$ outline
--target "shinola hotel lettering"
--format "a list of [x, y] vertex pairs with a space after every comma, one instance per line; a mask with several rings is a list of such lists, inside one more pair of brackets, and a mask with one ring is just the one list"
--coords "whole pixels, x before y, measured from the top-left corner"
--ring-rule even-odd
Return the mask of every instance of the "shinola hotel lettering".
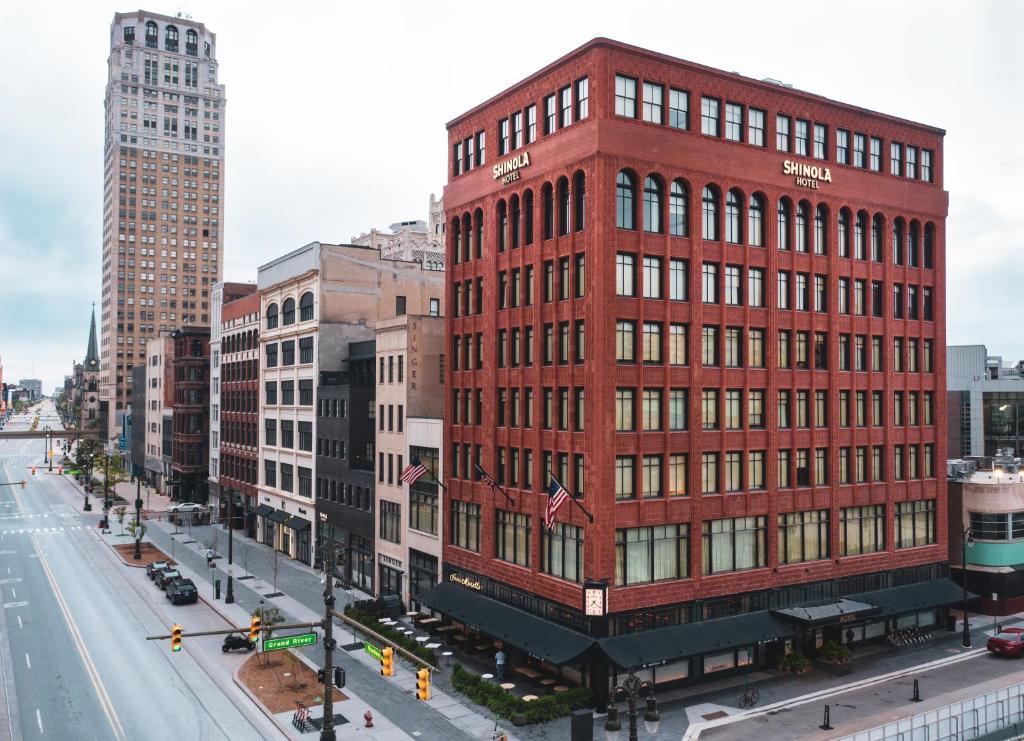
[[795, 162], [787, 159], [783, 163], [782, 170], [783, 174], [795, 176], [795, 185], [814, 189], [818, 189], [818, 181], [832, 183], [832, 178], [829, 168]]
[[530, 159], [529, 152], [525, 152], [521, 154], [499, 163], [495, 164], [492, 169], [494, 179], [501, 178], [501, 184], [505, 185], [520, 179], [519, 169], [530, 165]]

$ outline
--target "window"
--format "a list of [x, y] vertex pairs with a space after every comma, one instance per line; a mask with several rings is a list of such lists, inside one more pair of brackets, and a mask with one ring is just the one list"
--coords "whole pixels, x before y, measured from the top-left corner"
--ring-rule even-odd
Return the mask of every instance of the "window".
[[615, 466], [615, 496], [616, 500], [622, 500], [635, 499], [635, 475], [634, 468], [635, 462], [633, 456], [617, 456]]
[[544, 99], [544, 112], [545, 116], [544, 127], [544, 134], [547, 135], [554, 133], [557, 129], [557, 98], [555, 94], [551, 94]]
[[803, 156], [809, 156], [809, 124], [806, 120], [796, 119], [795, 124], [795, 154]]
[[497, 509], [495, 513], [495, 556], [500, 559], [515, 564], [526, 567], [530, 565], [530, 549], [529, 545], [531, 525], [531, 518], [523, 514]]
[[870, 142], [870, 169], [879, 173], [882, 169], [881, 159], [882, 161], [882, 139], [875, 137], [871, 137]]
[[828, 510], [806, 512], [782, 513], [778, 514], [778, 560], [780, 564], [798, 563], [823, 559], [829, 557]]
[[849, 132], [842, 129], [836, 129], [836, 162], [846, 165], [850, 164], [849, 159]]
[[741, 197], [735, 190], [730, 190], [727, 194], [726, 202], [725, 221], [725, 237], [727, 243], [738, 244], [742, 243], [741, 217], [742, 213]]
[[782, 115], [777, 115], [776, 122], [776, 146], [778, 151], [785, 152], [791, 151], [790, 136], [790, 118]]
[[679, 180], [674, 180], [670, 187], [669, 210], [669, 233], [674, 236], [688, 236], [688, 202], [689, 192], [687, 186]]
[[751, 196], [748, 212], [748, 243], [752, 246], [763, 247], [765, 243], [764, 218], [764, 198], [757, 194]]
[[748, 108], [748, 120], [747, 139], [750, 144], [761, 147], [765, 147], [765, 111], [754, 108]]
[[623, 432], [630, 432], [635, 431], [635, 399], [636, 393], [635, 389], [629, 388], [618, 388], [616, 392], [615, 419], [616, 423], [616, 431]]
[[719, 113], [720, 101], [716, 99], [704, 96], [701, 101], [702, 134], [716, 137], [720, 136], [719, 123]]
[[702, 389], [702, 429], [707, 430], [711, 430], [718, 429], [719, 425], [718, 418], [718, 389]]
[[705, 520], [702, 524], [702, 574], [707, 575], [761, 567], [766, 566], [766, 516], [714, 520]]
[[647, 527], [616, 529], [616, 555], [615, 586], [626, 586], [669, 579], [681, 579], [689, 576], [689, 525], [679, 524]]
[[299, 379], [299, 406], [313, 406], [313, 379]]
[[917, 175], [917, 151], [918, 153], [917, 147], [907, 146], [906, 151], [906, 156], [905, 175], [907, 178], [916, 179]]
[[616, 188], [617, 192], [617, 227], [632, 230], [636, 228], [635, 221], [635, 183], [633, 177], [625, 171], [618, 172]]
[[816, 159], [827, 159], [827, 139], [826, 126], [822, 124], [814, 124], [813, 135], [813, 142], [814, 146], [813, 155]]
[[671, 259], [669, 263], [669, 300], [684, 301], [688, 300], [688, 261], [679, 259]]
[[401, 507], [400, 503], [384, 500], [380, 500], [380, 537], [384, 540], [394, 543], [400, 543], [401, 519], [400, 513]]
[[727, 389], [725, 393], [724, 407], [725, 429], [730, 430], [737, 430], [742, 428], [742, 390], [738, 389]]
[[636, 295], [635, 281], [635, 256], [630, 254], [622, 253], [617, 253], [616, 258], [616, 289], [617, 295], [622, 296], [632, 297]]
[[725, 112], [725, 139], [735, 141], [743, 141], [743, 108], [741, 105], [727, 102]]
[[615, 111], [616, 115], [632, 118], [636, 118], [636, 80], [625, 76], [616, 75], [615, 84]]
[[305, 292], [300, 298], [299, 306], [300, 308], [300, 321], [311, 321], [314, 317], [314, 297], [312, 292]]
[[478, 552], [480, 551], [480, 505], [453, 499], [451, 503], [451, 526], [450, 530], [451, 544], [459, 547]]
[[[526, 144], [532, 143], [536, 140], [537, 128], [537, 110], [536, 105], [530, 105], [525, 109], [526, 115]], [[481, 154], [481, 164], [483, 164], [483, 158]]]
[[542, 528], [541, 559], [541, 572], [563, 579], [577, 583], [582, 580], [583, 566], [583, 546], [584, 534], [582, 528], [562, 523], [556, 522], [551, 529]]
[[795, 230], [796, 232], [796, 252], [808, 252], [809, 239], [808, 235], [809, 223], [809, 205], [806, 201], [802, 201], [798, 205], [796, 212]]
[[702, 204], [703, 208], [702, 213], [703, 218], [702, 223], [702, 233], [703, 239], [717, 241], [719, 238], [718, 209], [718, 194], [716, 190], [713, 186], [704, 186], [702, 197]]
[[932, 167], [933, 151], [926, 149], [921, 149], [921, 180], [927, 182], [933, 182], [933, 172]]
[[643, 259], [643, 297], [658, 299], [662, 297], [661, 292], [661, 270], [662, 262], [660, 257], [651, 257], [645, 256]]
[[642, 460], [641, 481], [641, 494], [644, 499], [662, 497], [661, 455], [645, 455]]
[[513, 113], [511, 118], [512, 124], [512, 138], [511, 149], [513, 150], [522, 146], [523, 142], [523, 123], [522, 112], [518, 111]]
[[899, 502], [895, 503], [894, 532], [895, 548], [900, 549], [936, 544], [936, 500], [918, 500], [916, 501]]
[[718, 492], [718, 454], [706, 452], [702, 454], [701, 485], [702, 495], [714, 494]]
[[671, 323], [668, 341], [668, 348], [669, 364], [674, 365], [688, 365], [688, 326], [683, 324]]
[[278, 344], [276, 343], [265, 345], [266, 365], [267, 368], [273, 368], [278, 366]]
[[575, 86], [576, 110], [576, 121], [586, 119], [589, 114], [589, 89], [588, 78], [584, 77], [576, 81]]
[[780, 199], [777, 208], [777, 241], [778, 249], [783, 250], [791, 250], [790, 233], [790, 204], [788, 200], [784, 199]]
[[725, 366], [732, 368], [742, 367], [743, 363], [742, 350], [742, 329], [737, 327], [727, 327], [725, 331], [724, 340], [724, 354]]
[[627, 362], [631, 363], [635, 362], [635, 330], [636, 326], [635, 322], [626, 320], [618, 320], [616, 328], [616, 358], [618, 362]]
[[300, 364], [312, 364], [314, 355], [313, 352], [313, 336], [308, 337], [299, 338], [299, 360]]
[[276, 303], [270, 303], [266, 310], [266, 329], [272, 329], [277, 328], [278, 324], [278, 307]]
[[669, 94], [669, 110], [668, 125], [672, 127], [685, 130], [689, 128], [689, 93], [687, 92], [675, 89], [670, 89]]
[[702, 330], [702, 365], [711, 367], [719, 365], [718, 334], [718, 327], [714, 326], [704, 326]]
[[782, 309], [789, 309], [791, 305], [790, 302], [790, 272], [780, 270], [777, 275], [777, 308]]
[[663, 232], [662, 221], [662, 190], [660, 181], [651, 175], [644, 180], [644, 219], [643, 228], [646, 233], [659, 233]]
[[509, 121], [507, 118], [499, 121], [498, 143], [499, 147], [498, 155], [506, 155], [510, 150]]
[[287, 298], [283, 304], [281, 325], [287, 326], [295, 323], [295, 302], [293, 298]]
[[742, 281], [741, 274], [742, 268], [739, 266], [728, 265], [725, 269], [724, 296], [726, 305], [742, 305], [742, 294], [741, 287]]
[[890, 174], [898, 176], [902, 174], [902, 144], [895, 142], [890, 142]]
[[765, 391], [762, 389], [752, 389], [748, 391], [748, 423], [751, 428], [756, 429], [763, 429], [765, 426]]
[[663, 105], [663, 89], [661, 85], [655, 83], [643, 82], [643, 120], [649, 122], [659, 124], [663, 123], [662, 113]]
[[866, 142], [864, 134], [856, 133], [854, 135], [854, 148], [853, 152], [854, 156], [853, 163], [854, 167], [863, 168], [866, 166], [865, 161], [865, 148]]

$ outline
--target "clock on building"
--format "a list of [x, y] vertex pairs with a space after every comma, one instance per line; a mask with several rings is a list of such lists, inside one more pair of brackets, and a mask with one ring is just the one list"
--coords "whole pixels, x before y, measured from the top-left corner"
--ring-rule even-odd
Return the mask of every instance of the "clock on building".
[[588, 579], [584, 584], [583, 592], [584, 602], [583, 606], [585, 615], [589, 617], [597, 617], [606, 616], [608, 609], [608, 586], [606, 581]]

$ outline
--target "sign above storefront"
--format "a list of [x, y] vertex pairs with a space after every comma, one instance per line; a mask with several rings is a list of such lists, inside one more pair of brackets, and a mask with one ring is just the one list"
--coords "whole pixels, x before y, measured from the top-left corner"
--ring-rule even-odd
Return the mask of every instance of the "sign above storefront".
[[795, 185], [813, 189], [819, 189], [819, 182], [826, 183], [832, 183], [832, 177], [829, 168], [792, 161], [787, 159], [782, 164], [782, 174], [795, 176]]
[[494, 179], [501, 179], [501, 184], [504, 185], [519, 180], [521, 177], [519, 170], [531, 164], [529, 152], [523, 152], [523, 153], [501, 162], [496, 163], [492, 169]]
[[455, 572], [449, 573], [449, 581], [474, 590], [477, 591], [482, 591], [483, 586], [480, 580], [472, 577]]

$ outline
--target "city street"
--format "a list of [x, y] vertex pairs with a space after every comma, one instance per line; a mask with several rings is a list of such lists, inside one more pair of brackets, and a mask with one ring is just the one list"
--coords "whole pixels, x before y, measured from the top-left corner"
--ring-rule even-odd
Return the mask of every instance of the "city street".
[[[164, 633], [183, 611], [208, 612], [205, 606], [171, 608], [157, 589], [150, 594], [132, 587], [125, 578], [124, 567], [92, 531], [96, 517], [83, 521], [67, 500], [70, 484], [42, 466], [43, 440], [0, 441], [0, 482], [28, 481], [25, 491], [19, 486], [0, 486], [0, 531], [2, 614], [0, 618], [4, 699], [0, 711], [8, 715], [5, 725], [13, 738], [176, 739], [281, 738], [281, 734], [249, 703], [213, 681], [188, 650], [172, 656], [165, 641], [144, 641], [146, 635]], [[11, 420], [7, 430], [28, 429], [32, 417]], [[216, 637], [208, 638], [194, 648], [205, 653], [216, 647]], [[39, 426], [60, 427], [56, 416], [47, 417], [45, 410]], [[35, 477], [28, 468], [38, 465]], [[52, 403], [42, 405], [52, 412]]]

